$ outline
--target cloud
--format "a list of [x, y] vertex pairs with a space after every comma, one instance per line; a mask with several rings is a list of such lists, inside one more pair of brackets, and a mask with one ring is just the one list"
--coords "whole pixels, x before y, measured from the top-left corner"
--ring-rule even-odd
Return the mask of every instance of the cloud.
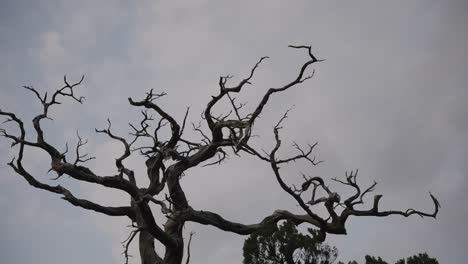
[[53, 67], [58, 67], [62, 66], [70, 60], [70, 56], [67, 51], [63, 45], [60, 34], [55, 31], [49, 31], [44, 33], [41, 37], [41, 47], [38, 54], [41, 64], [49, 65]]
[[[442, 262], [459, 263], [464, 257], [465, 232], [456, 229], [468, 213], [461, 201], [466, 200], [466, 133], [468, 128], [465, 85], [468, 79], [463, 71], [466, 59], [466, 16], [461, 1], [449, 1], [445, 3], [395, 1], [377, 5], [368, 1], [348, 3], [297, 1], [293, 3], [281, 1], [232, 2], [194, 1], [190, 3], [147, 1], [129, 4], [88, 1], [72, 2], [50, 1], [27, 19], [42, 21], [33, 26], [11, 22], [21, 13], [22, 5], [11, 5], [7, 23], [0, 30], [8, 36], [8, 45], [1, 45], [0, 54], [9, 60], [0, 73], [2, 109], [13, 110], [28, 118], [41, 107], [17, 87], [26, 81], [46, 92], [59, 87], [64, 73], [73, 81], [85, 73], [85, 81], [78, 93], [87, 97], [84, 106], [67, 101], [53, 110], [54, 121], [44, 122], [48, 139], [58, 146], [76, 143], [75, 128], [90, 142], [87, 151], [99, 159], [88, 164], [100, 173], [115, 173], [114, 160], [122, 149], [119, 144], [93, 132], [95, 127], [102, 128], [109, 116], [115, 130], [124, 135], [129, 131], [126, 123], [138, 121], [138, 109], [128, 106], [127, 97], [142, 98], [150, 88], [169, 94], [157, 102], [181, 121], [187, 106], [191, 106], [190, 118], [196, 122], [210, 97], [217, 92], [217, 83], [219, 75], [234, 74], [234, 82], [247, 74], [259, 57], [269, 55], [271, 59], [262, 64], [244, 96], [238, 97], [252, 109], [269, 87], [277, 87], [294, 77], [305, 54], [286, 48], [287, 44], [312, 44], [318, 56], [327, 60], [318, 65], [313, 79], [282, 96], [274, 96], [255, 128], [262, 137], [255, 143], [268, 150], [272, 145], [271, 125], [289, 108], [294, 105], [283, 134], [285, 149], [293, 140], [303, 144], [319, 141], [317, 156], [327, 162], [315, 169], [299, 163], [284, 169], [285, 179], [292, 184], [301, 172], [328, 177], [341, 177], [345, 170], [360, 168], [362, 182], [379, 181], [378, 190], [384, 194], [385, 206], [400, 208], [411, 206], [431, 209], [427, 191], [431, 189], [440, 199], [443, 207], [438, 221], [415, 219], [354, 219], [349, 223], [349, 236], [330, 236], [330, 243], [338, 246], [342, 260], [361, 259], [368, 253], [380, 255], [390, 261], [426, 250]], [[233, 220], [254, 223], [277, 208], [298, 209], [292, 200], [279, 188], [268, 166], [250, 158], [233, 157], [220, 167], [192, 169], [181, 181], [193, 208], [218, 211]], [[21, 180], [1, 180], [5, 190], [15, 190], [18, 208], [12, 208], [7, 202], [0, 202], [0, 209], [8, 213], [8, 229], [18, 220], [28, 231], [50, 221], [72, 221], [67, 215], [71, 212], [80, 219], [71, 223], [76, 233], [91, 233], [99, 243], [78, 235], [75, 246], [87, 243], [89, 250], [102, 242], [110, 246], [92, 253], [90, 260], [105, 255], [100, 262], [109, 263], [121, 260], [121, 242], [128, 232], [125, 219], [113, 219], [72, 208], [52, 195], [39, 195]], [[243, 237], [222, 232], [214, 228], [189, 224], [186, 231], [195, 230], [192, 258], [195, 263], [240, 263]], [[128, 198], [120, 193], [62, 179], [62, 183], [72, 187], [82, 197], [116, 205], [128, 202]], [[26, 238], [10, 230], [3, 244], [23, 248], [28, 243]], [[38, 154], [29, 155], [28, 166], [42, 172], [48, 165]], [[140, 182], [145, 183], [143, 160], [136, 158], [128, 161], [127, 165], [136, 169]], [[63, 257], [67, 254], [40, 247], [44, 255], [54, 254]], [[57, 237], [62, 236], [69, 225], [52, 232]], [[0, 201], [10, 201], [9, 194], [1, 193]], [[6, 262], [18, 262], [18, 256], [9, 256]], [[60, 263], [43, 256], [42, 263]], [[0, 150], [8, 149], [8, 144], [0, 140]], [[6, 151], [0, 151], [0, 160], [7, 160]], [[1, 167], [2, 175], [11, 173], [8, 168]], [[32, 249], [24, 254], [33, 256], [37, 252]], [[46, 237], [42, 232], [37, 241]], [[29, 197], [38, 197], [29, 203]]]

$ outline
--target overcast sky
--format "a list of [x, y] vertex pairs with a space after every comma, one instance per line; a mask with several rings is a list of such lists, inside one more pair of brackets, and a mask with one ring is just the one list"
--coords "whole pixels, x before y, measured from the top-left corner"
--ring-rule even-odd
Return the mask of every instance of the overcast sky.
[[[327, 61], [315, 65], [316, 73], [313, 79], [272, 99], [256, 128], [261, 137], [255, 144], [268, 150], [272, 145], [271, 127], [289, 107], [294, 106], [282, 132], [286, 154], [293, 139], [300, 144], [319, 142], [316, 155], [326, 162], [315, 168], [299, 163], [283, 169], [284, 178], [289, 184], [296, 183], [301, 172], [330, 178], [343, 176], [346, 170], [359, 168], [361, 183], [379, 182], [377, 193], [384, 194], [382, 206], [389, 209], [418, 208], [431, 211], [433, 207], [428, 195], [431, 190], [443, 205], [438, 219], [404, 218], [353, 218], [348, 222], [348, 236], [328, 236], [328, 243], [338, 248], [340, 261], [356, 260], [362, 263], [365, 254], [378, 255], [392, 263], [400, 258], [426, 251], [444, 264], [466, 263], [468, 239], [467, 217], [468, 129], [467, 63], [468, 59], [468, 4], [465, 0], [443, 1], [194, 1], [4, 1], [0, 2], [0, 106], [2, 110], [14, 111], [27, 121], [40, 110], [40, 104], [20, 86], [32, 85], [42, 92], [59, 89], [64, 74], [71, 80], [78, 80], [83, 73], [86, 79], [77, 92], [87, 98], [83, 105], [68, 101], [51, 112], [54, 121], [44, 122], [48, 140], [63, 150], [66, 142], [76, 144], [75, 130], [90, 141], [86, 150], [98, 159], [87, 164], [99, 173], [114, 173], [113, 159], [119, 155], [120, 146], [93, 132], [95, 127], [103, 128], [108, 116], [122, 136], [129, 131], [127, 123], [138, 118], [138, 110], [128, 106], [127, 97], [142, 98], [150, 88], [169, 93], [160, 103], [180, 121], [187, 105], [191, 107], [191, 120], [198, 122], [202, 110], [212, 95], [217, 94], [218, 76], [230, 74], [242, 79], [259, 57], [268, 55], [272, 58], [264, 63], [241, 98], [252, 108], [268, 88], [281, 85], [293, 79], [299, 67], [307, 58], [304, 52], [287, 48], [289, 44], [312, 45], [315, 55]], [[128, 220], [99, 215], [72, 206], [53, 194], [34, 189], [5, 165], [15, 154], [6, 140], [0, 139], [0, 262], [33, 264], [78, 263], [123, 263], [121, 243], [129, 233]], [[228, 162], [219, 167], [190, 170], [181, 181], [193, 208], [217, 211], [232, 220], [254, 223], [278, 208], [299, 212], [297, 206], [278, 186], [268, 165], [251, 158], [232, 156]], [[200, 225], [186, 225], [186, 232], [194, 231], [191, 263], [241, 263], [243, 237]], [[126, 205], [129, 199], [123, 194], [63, 178], [58, 181], [74, 190], [76, 195], [111, 205]], [[49, 160], [41, 151], [29, 151], [26, 157], [27, 167], [37, 178], [47, 182], [55, 176], [47, 173]], [[144, 162], [135, 158], [126, 163], [138, 172], [138, 179], [144, 183]], [[131, 263], [140, 263], [136, 256]]]

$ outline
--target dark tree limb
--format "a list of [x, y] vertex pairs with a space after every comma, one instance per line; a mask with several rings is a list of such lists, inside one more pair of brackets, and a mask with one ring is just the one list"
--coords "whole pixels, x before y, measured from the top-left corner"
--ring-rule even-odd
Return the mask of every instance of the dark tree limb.
[[254, 66], [251, 70], [249, 76], [241, 81], [235, 86], [230, 88], [226, 87], [227, 81], [233, 76], [221, 76], [219, 79], [219, 85], [220, 91], [217, 96], [213, 96], [207, 105], [204, 112], [204, 117], [207, 123], [209, 128], [213, 131], [214, 136], [218, 137], [220, 132], [216, 131], [215, 124], [211, 111], [214, 106], [226, 95], [231, 92], [235, 93], [239, 93], [245, 84], [251, 84], [250, 80], [251, 80], [256, 70], [263, 60], [264, 60], [270, 57], [262, 57]]
[[180, 213], [179, 218], [185, 221], [195, 222], [200, 224], [213, 226], [225, 231], [243, 235], [249, 235], [279, 221], [288, 219], [292, 221], [296, 224], [307, 223], [311, 224], [315, 226], [320, 226], [320, 223], [308, 215], [297, 215], [285, 210], [277, 210], [270, 215], [265, 217], [262, 221], [256, 224], [245, 224], [234, 222], [227, 220], [220, 215], [209, 211], [199, 211], [190, 209]]
[[[81, 148], [88, 143], [88, 139], [83, 141], [78, 132], [77, 130], [76, 133], [78, 139], [77, 144], [75, 149], [75, 153], [76, 157], [74, 163], [72, 164], [76, 166], [79, 163], [84, 163], [90, 160], [95, 159], [95, 157], [91, 157], [87, 155], [89, 154], [81, 154], [80, 152], [80, 148]], [[64, 155], [63, 152], [62, 155]], [[66, 150], [65, 153], [67, 152]]]
[[142, 228], [138, 228], [136, 229], [131, 231], [129, 235], [122, 243], [124, 248], [124, 252], [123, 252], [125, 259], [125, 264], [129, 264], [129, 257], [131, 257], [128, 252], [129, 251], [129, 247], [136, 235], [141, 231], [142, 231]]
[[116, 207], [107, 206], [103, 206], [88, 200], [76, 198], [69, 190], [60, 185], [53, 186], [43, 183], [39, 181], [25, 170], [23, 166], [21, 161], [16, 160], [16, 165], [13, 159], [8, 165], [13, 168], [16, 173], [20, 175], [31, 185], [36, 188], [45, 190], [54, 193], [63, 195], [62, 199], [67, 201], [73, 205], [81, 208], [95, 211], [104, 214], [111, 216], [127, 216], [132, 219], [136, 218], [130, 207], [126, 206]]
[[171, 139], [167, 142], [167, 146], [170, 148], [176, 147], [175, 146], [180, 137], [180, 127], [174, 118], [158, 106], [153, 101], [167, 94], [164, 93], [160, 94], [154, 94], [152, 89], [150, 91], [145, 99], [138, 101], [134, 101], [132, 98], [128, 98], [130, 104], [134, 106], [142, 106], [148, 109], [151, 109], [158, 113], [161, 117], [168, 121], [171, 125], [172, 134]]
[[187, 246], [187, 255], [186, 264], [189, 264], [190, 262], [191, 255], [190, 248], [192, 240], [192, 238], [195, 233], [194, 232], [190, 232], [189, 239]]
[[108, 125], [107, 129], [104, 129], [100, 130], [96, 129], [94, 130], [98, 133], [102, 133], [106, 134], [113, 139], [119, 141], [123, 144], [124, 148], [124, 152], [120, 157], [116, 159], [115, 164], [118, 169], [120, 178], [124, 173], [128, 178], [130, 182], [130, 183], [136, 186], [135, 176], [134, 175], [134, 171], [127, 168], [123, 165], [123, 161], [129, 157], [130, 157], [131, 153], [130, 149], [131, 145], [131, 144], [127, 142], [124, 138], [114, 135], [111, 131], [111, 127], [112, 125], [110, 119], [107, 119]]

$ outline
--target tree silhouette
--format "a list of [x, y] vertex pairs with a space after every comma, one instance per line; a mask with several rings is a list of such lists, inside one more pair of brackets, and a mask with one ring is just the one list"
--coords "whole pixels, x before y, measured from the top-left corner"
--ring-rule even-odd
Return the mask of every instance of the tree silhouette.
[[396, 264], [439, 264], [439, 261], [438, 263], [437, 259], [431, 257], [426, 253], [420, 253], [417, 255], [415, 255], [407, 258], [406, 263], [404, 259], [400, 259]]
[[244, 259], [243, 264], [280, 264], [284, 263], [291, 264], [332, 264], [336, 259], [338, 252], [336, 248], [319, 242], [314, 238], [318, 235], [316, 230], [308, 229], [310, 235], [306, 235], [299, 232], [291, 221], [285, 221], [281, 226], [273, 225], [268, 228], [252, 234], [245, 240], [243, 250]]
[[[364, 196], [374, 190], [376, 182], [365, 189], [357, 183], [357, 170], [345, 174], [345, 179], [333, 179], [355, 191], [352, 196], [343, 198], [331, 189], [322, 177], [305, 176], [300, 188], [285, 181], [280, 168], [292, 162], [304, 161], [315, 167], [319, 162], [313, 155], [317, 143], [304, 147], [294, 144], [297, 154], [281, 158], [277, 151], [284, 145], [280, 138], [280, 132], [288, 113], [284, 114], [273, 127], [274, 147], [265, 153], [252, 146], [256, 122], [267, 107], [271, 97], [285, 92], [312, 78], [314, 73], [310, 68], [320, 62], [313, 53], [310, 46], [289, 46], [294, 49], [306, 51], [307, 57], [294, 78], [282, 85], [268, 89], [258, 103], [249, 111], [234, 96], [244, 91], [244, 86], [252, 84], [252, 79], [259, 65], [269, 57], [263, 57], [252, 67], [248, 76], [231, 87], [232, 75], [219, 77], [217, 93], [209, 98], [203, 113], [200, 125], [193, 124], [193, 129], [200, 134], [201, 139], [188, 138], [185, 132], [189, 114], [188, 108], [183, 119], [179, 120], [165, 110], [158, 102], [167, 94], [150, 91], [141, 99], [128, 98], [130, 105], [142, 110], [142, 119], [130, 124], [133, 131], [129, 137], [114, 132], [110, 119], [104, 129], [95, 130], [125, 147], [123, 153], [116, 153], [115, 172], [103, 176], [84, 164], [93, 158], [82, 152], [87, 141], [77, 135], [77, 143], [72, 152], [67, 146], [53, 145], [44, 132], [44, 121], [51, 118], [51, 109], [56, 108], [65, 98], [83, 104], [83, 97], [78, 96], [76, 91], [82, 83], [84, 78], [72, 84], [64, 77], [64, 86], [51, 93], [42, 93], [30, 86], [23, 87], [33, 94], [42, 105], [42, 109], [32, 120], [33, 129], [28, 129], [22, 119], [12, 112], [0, 110], [0, 116], [5, 117], [6, 128], [0, 129], [0, 135], [11, 141], [17, 156], [7, 164], [32, 186], [58, 195], [64, 200], [75, 206], [111, 216], [128, 217], [135, 228], [125, 243], [125, 255], [128, 261], [128, 246], [139, 233], [139, 254], [143, 264], [155, 263], [178, 264], [182, 263], [185, 250], [183, 232], [184, 223], [190, 222], [212, 226], [224, 231], [244, 235], [267, 229], [273, 224], [283, 220], [290, 220], [296, 225], [304, 224], [318, 229], [317, 241], [323, 241], [327, 233], [336, 234], [347, 234], [346, 222], [351, 217], [400, 215], [406, 217], [413, 215], [435, 218], [438, 214], [439, 204], [434, 196], [430, 195], [435, 211], [428, 213], [412, 209], [404, 210], [380, 210], [381, 195], [375, 195], [371, 205], [364, 209], [360, 207], [364, 202]], [[280, 208], [254, 224], [238, 223], [227, 219], [217, 213], [192, 207], [180, 183], [183, 175], [190, 175], [190, 169], [199, 166], [219, 165], [230, 154], [239, 155], [251, 155], [269, 164], [274, 178], [282, 189], [298, 204], [301, 211], [294, 213]], [[72, 190], [54, 182], [59, 182], [64, 174], [73, 179], [117, 190], [129, 197], [129, 202], [120, 206], [107, 206], [79, 197]], [[25, 166], [24, 153], [33, 149], [41, 150], [43, 155], [50, 158], [50, 170], [58, 175], [53, 181], [41, 180], [37, 173]], [[149, 184], [143, 186], [134, 170], [127, 165], [125, 160], [136, 153], [143, 155]], [[224, 102], [231, 110], [221, 114], [215, 113]], [[154, 245], [155, 239], [163, 245], [164, 252], [156, 252]], [[155, 213], [165, 217], [165, 223], [156, 222]], [[322, 205], [327, 215], [322, 215], [315, 209]], [[149, 204], [160, 206], [160, 212], [153, 211]]]
[[381, 259], [381, 257], [378, 257], [376, 258], [372, 256], [368, 255], [366, 255], [365, 258], [365, 264], [388, 264], [387, 262]]

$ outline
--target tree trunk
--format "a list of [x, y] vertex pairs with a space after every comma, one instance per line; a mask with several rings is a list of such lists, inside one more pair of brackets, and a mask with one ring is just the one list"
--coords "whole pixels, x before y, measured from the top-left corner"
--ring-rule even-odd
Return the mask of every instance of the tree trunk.
[[285, 255], [285, 259], [287, 264], [295, 264], [293, 255], [295, 250], [295, 248], [294, 248], [288, 247], [290, 248], [287, 248]]
[[183, 225], [182, 223], [175, 221], [171, 219], [168, 219], [165, 225], [165, 232], [170, 235], [177, 240], [177, 247], [166, 247], [166, 250], [164, 260], [164, 264], [181, 264], [183, 259], [184, 249], [183, 232], [182, 234]]
[[143, 230], [140, 232], [139, 241], [139, 250], [141, 258], [141, 263], [144, 264], [163, 264], [163, 260], [156, 254], [154, 246], [154, 237], [147, 231]]

